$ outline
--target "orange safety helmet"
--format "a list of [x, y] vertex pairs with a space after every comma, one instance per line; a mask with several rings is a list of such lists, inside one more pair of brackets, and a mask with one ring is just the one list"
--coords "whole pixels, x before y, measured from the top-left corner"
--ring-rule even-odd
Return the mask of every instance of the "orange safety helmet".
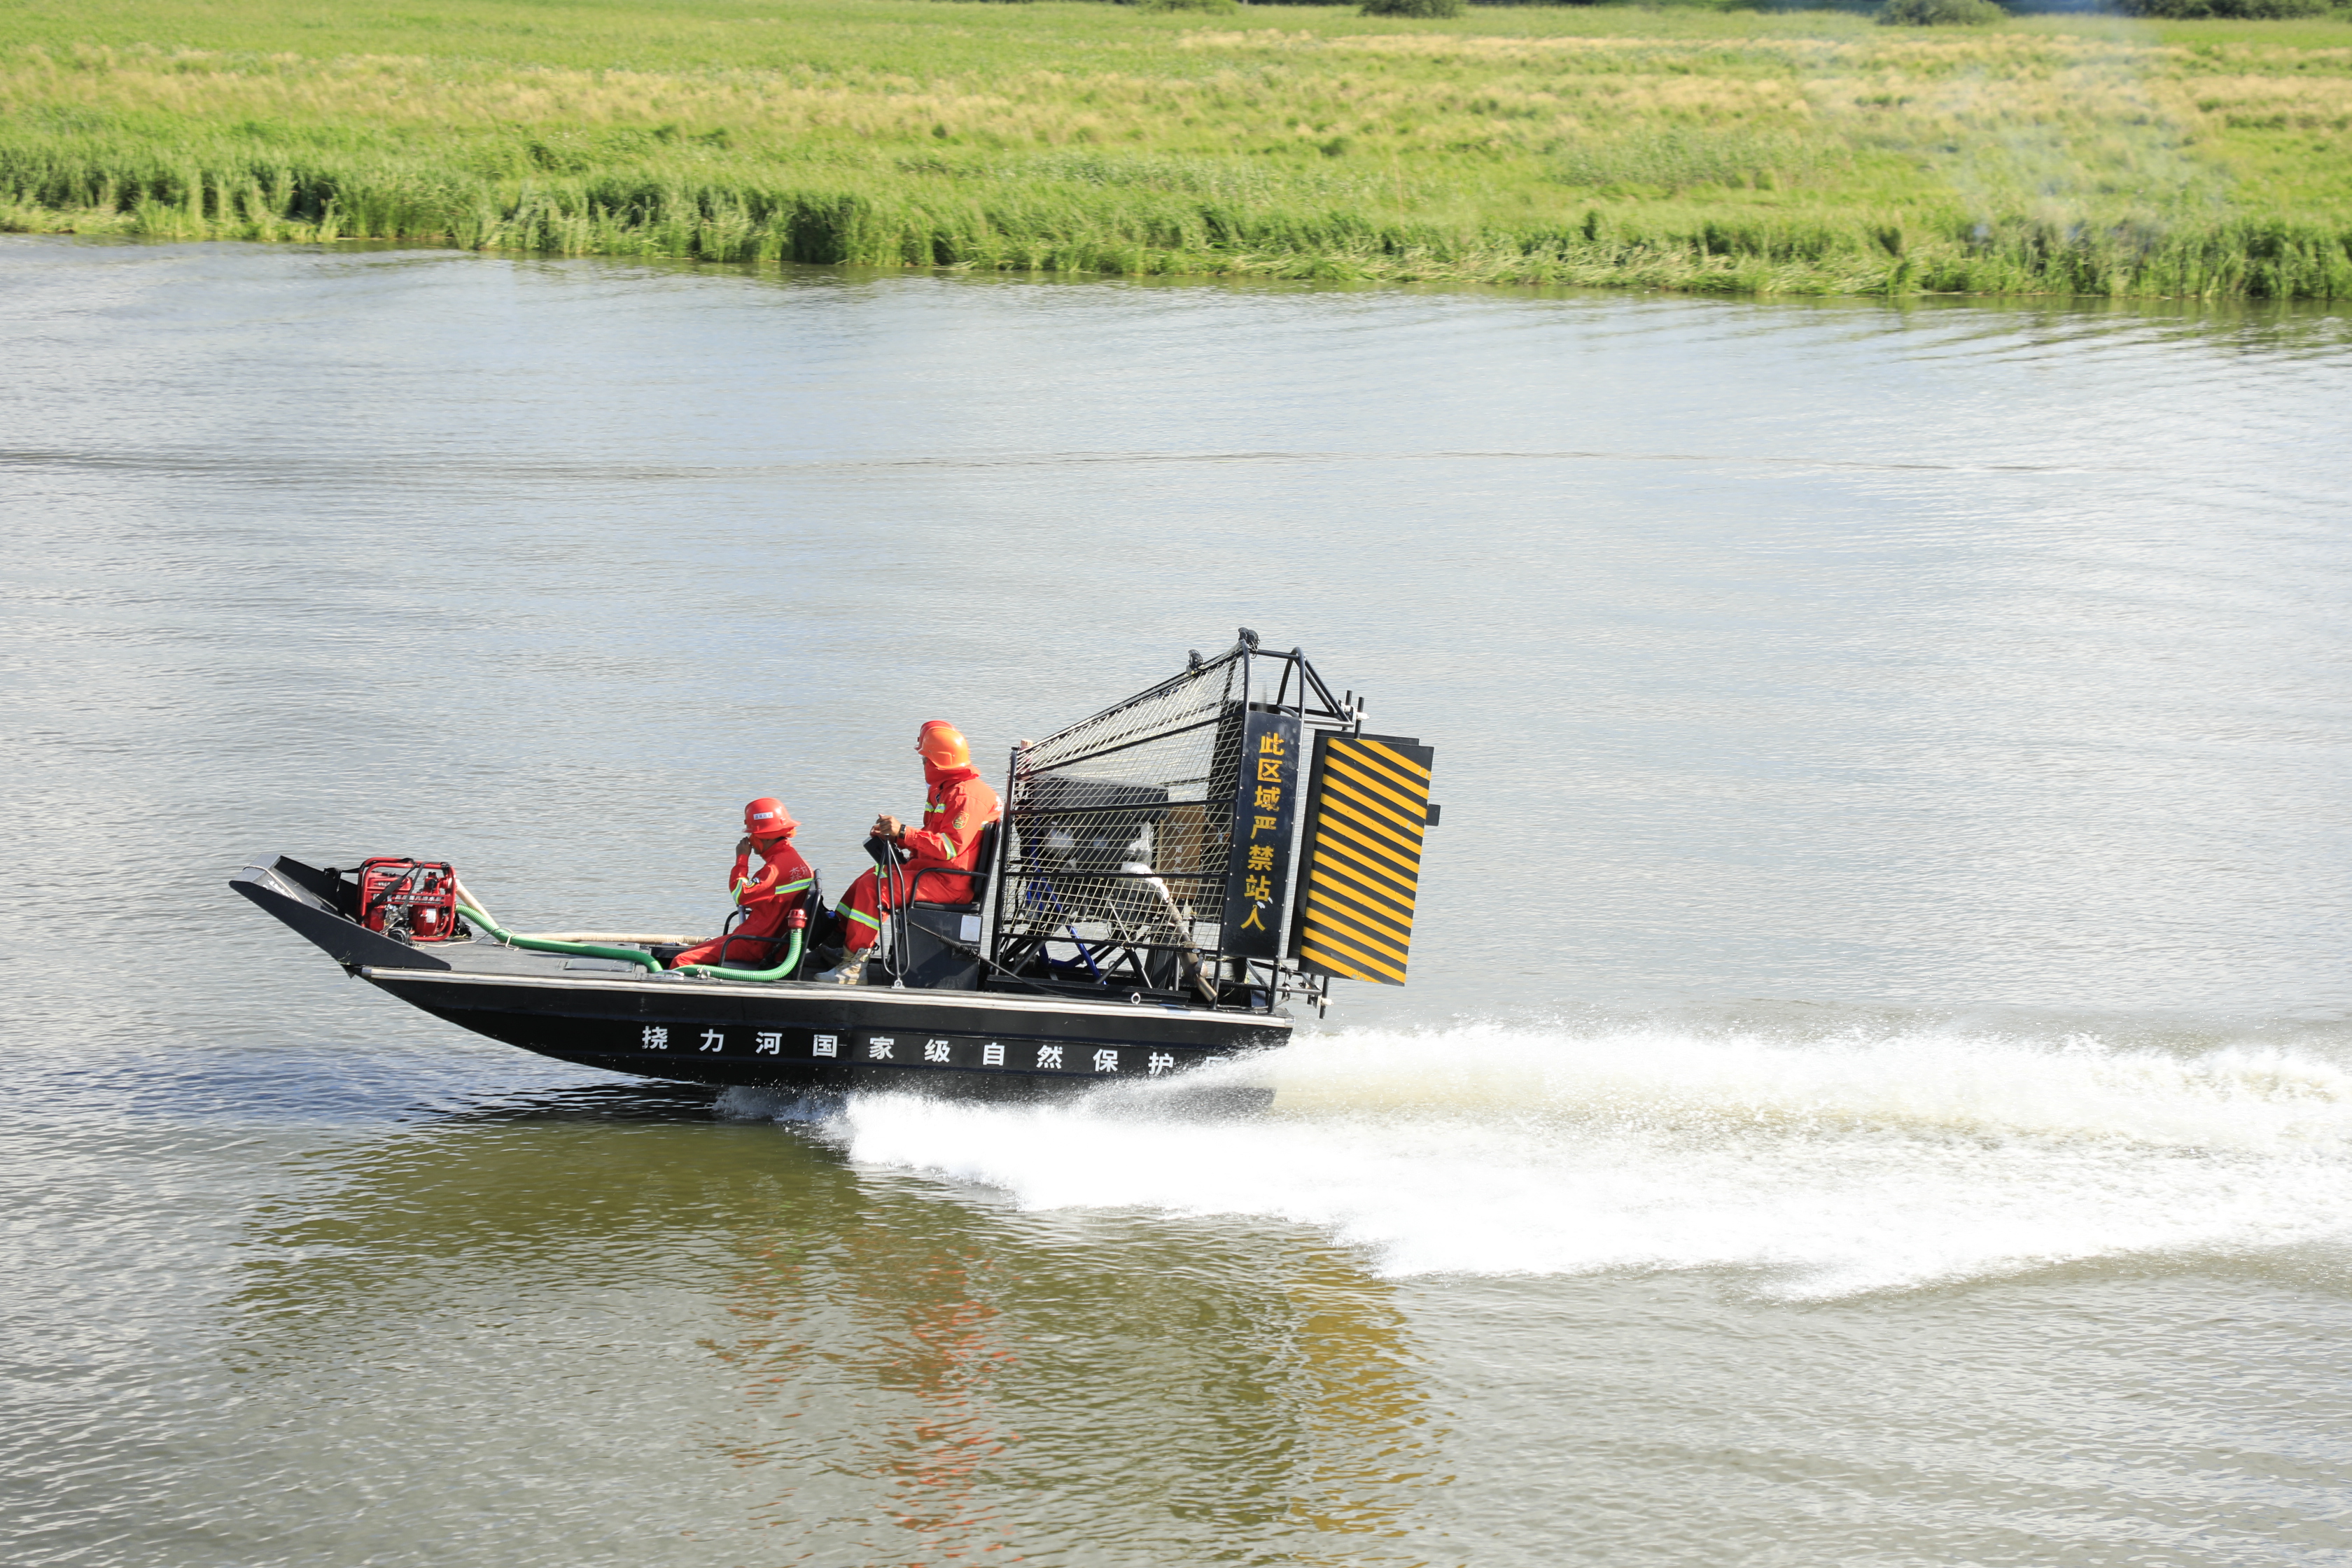
[[757, 839], [788, 837], [799, 825], [792, 818], [782, 802], [772, 797], [761, 797], [749, 803], [744, 809], [745, 836]]
[[923, 724], [919, 734], [916, 749], [931, 766], [943, 770], [970, 767], [970, 747], [961, 732], [945, 720], [933, 720]]

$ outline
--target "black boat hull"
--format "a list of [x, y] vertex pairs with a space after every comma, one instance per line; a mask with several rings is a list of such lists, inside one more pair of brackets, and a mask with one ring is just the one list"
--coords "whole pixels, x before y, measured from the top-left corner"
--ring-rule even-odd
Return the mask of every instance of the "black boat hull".
[[[980, 1099], [1026, 1099], [1177, 1077], [1212, 1061], [1286, 1044], [1292, 1024], [1282, 1015], [1120, 1001], [1027, 996], [987, 992], [698, 980], [528, 953], [478, 941], [414, 948], [362, 929], [333, 907], [331, 879], [284, 858], [243, 871], [231, 885], [376, 987], [456, 1026], [546, 1057], [603, 1069], [669, 1080], [810, 1092], [890, 1089]], [[1262, 1103], [1266, 1092], [1234, 1086], [1225, 1097]]]
[[795, 1089], [933, 1089], [1015, 1099], [1097, 1083], [1169, 1078], [1217, 1058], [1279, 1044], [1288, 1037], [1287, 1022], [1156, 1006], [1048, 1002], [977, 994], [806, 985], [749, 985], [719, 982], [584, 982], [370, 966], [360, 975], [402, 1000], [474, 1032], [546, 1056], [616, 1071], [677, 1080]]

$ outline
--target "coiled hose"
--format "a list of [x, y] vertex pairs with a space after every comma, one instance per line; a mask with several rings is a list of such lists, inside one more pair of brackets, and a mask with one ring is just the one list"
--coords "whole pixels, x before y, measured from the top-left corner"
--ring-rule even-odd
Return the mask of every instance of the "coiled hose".
[[697, 964], [681, 966], [676, 973], [701, 977], [729, 980], [770, 983], [783, 979], [798, 966], [803, 954], [804, 931], [796, 925], [791, 928], [787, 952], [782, 963], [769, 970], [754, 971], [710, 965]]
[[495, 941], [522, 950], [617, 960], [636, 963], [655, 973], [662, 973], [662, 964], [648, 952], [638, 949], [513, 935], [497, 925], [487, 914], [467, 902], [457, 902], [459, 912], [488, 933]]

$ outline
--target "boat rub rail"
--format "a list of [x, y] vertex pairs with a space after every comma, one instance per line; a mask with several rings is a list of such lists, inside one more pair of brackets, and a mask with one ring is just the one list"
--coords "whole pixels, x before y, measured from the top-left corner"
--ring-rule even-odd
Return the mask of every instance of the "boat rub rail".
[[[865, 1001], [886, 997], [892, 1006], [908, 1005], [950, 1009], [1064, 1014], [1132, 1018], [1139, 1011], [1216, 1018], [1219, 1022], [1287, 1035], [1294, 1024], [1287, 1015], [1258, 1013], [1238, 1007], [1211, 1008], [1147, 1001], [1098, 1002], [1060, 997], [1036, 998], [961, 991], [940, 992], [880, 987], [848, 990], [808, 982], [775, 982], [760, 985], [760, 995], [783, 994], [815, 1000]], [[571, 973], [558, 977], [360, 965], [355, 973], [368, 980], [572, 990], [590, 976]], [[671, 997], [688, 994], [740, 998], [748, 994], [741, 983], [685, 979], [637, 980], [617, 975], [610, 980], [596, 979], [599, 992], [633, 991], [648, 997]]]

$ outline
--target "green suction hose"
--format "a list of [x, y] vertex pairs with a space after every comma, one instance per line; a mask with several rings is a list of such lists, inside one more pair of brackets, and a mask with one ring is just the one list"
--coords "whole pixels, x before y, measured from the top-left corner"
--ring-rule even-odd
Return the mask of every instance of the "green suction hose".
[[[562, 942], [540, 938], [516, 936], [501, 929], [481, 910], [461, 900], [457, 906], [460, 913], [489, 933], [496, 941], [523, 950], [633, 962], [657, 974], [662, 972], [661, 963], [649, 953], [639, 949], [587, 943]], [[797, 957], [797, 939], [793, 952]]]
[[803, 928], [793, 927], [791, 931], [787, 952], [782, 963], [772, 969], [761, 972], [698, 964], [682, 966], [677, 973], [708, 978], [769, 983], [782, 980], [799, 964], [803, 953]]

